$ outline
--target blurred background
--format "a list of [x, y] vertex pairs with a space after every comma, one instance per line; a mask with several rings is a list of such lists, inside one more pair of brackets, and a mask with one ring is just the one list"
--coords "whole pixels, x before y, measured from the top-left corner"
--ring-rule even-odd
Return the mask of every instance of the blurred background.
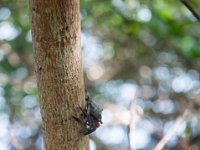
[[[196, 19], [186, 7], [178, 0], [81, 0], [81, 20], [82, 30], [81, 35], [83, 54], [84, 71], [85, 83], [93, 100], [104, 108], [103, 115], [103, 120], [104, 124], [93, 133], [90, 137], [90, 144], [91, 150], [157, 150], [161, 149], [168, 150], [200, 150], [200, 79], [200, 25]], [[28, 10], [28, 1], [24, 0], [1, 0], [0, 3], [0, 150], [43, 150], [43, 143], [41, 129], [41, 120], [38, 95], [34, 72], [33, 61], [32, 44]], [[198, 0], [190, 0], [189, 3], [200, 16], [200, 5]]]

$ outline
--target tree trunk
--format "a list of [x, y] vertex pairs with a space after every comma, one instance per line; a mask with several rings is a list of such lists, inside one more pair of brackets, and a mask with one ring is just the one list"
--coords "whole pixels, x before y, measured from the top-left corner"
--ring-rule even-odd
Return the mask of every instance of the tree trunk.
[[46, 150], [88, 150], [88, 138], [79, 134], [80, 125], [72, 119], [72, 116], [78, 115], [79, 111], [77, 111], [78, 106], [84, 106], [85, 102], [84, 95], [84, 88], [82, 66], [82, 55], [80, 43], [80, 21], [79, 0], [30, 0], [30, 12], [32, 33], [36, 72], [39, 91], [43, 129], [44, 141]]

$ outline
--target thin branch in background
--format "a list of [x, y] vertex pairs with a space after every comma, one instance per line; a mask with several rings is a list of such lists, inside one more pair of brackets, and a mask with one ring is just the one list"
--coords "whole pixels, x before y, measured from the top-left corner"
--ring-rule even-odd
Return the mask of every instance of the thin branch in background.
[[130, 115], [129, 130], [129, 146], [130, 150], [135, 150], [135, 141], [136, 143], [135, 130], [136, 119], [137, 113], [136, 115], [136, 110], [137, 102], [136, 104], [135, 93], [131, 103], [130, 108]]
[[136, 124], [140, 119], [144, 112], [143, 111], [137, 104], [136, 97], [135, 93], [136, 94], [135, 92], [134, 95], [130, 105], [130, 118], [128, 127], [129, 129], [129, 149], [131, 150], [135, 150], [136, 136], [135, 128]]
[[175, 123], [174, 124], [164, 136], [158, 143], [155, 147], [154, 150], [160, 150], [164, 148], [164, 147], [167, 143], [177, 130], [182, 122], [188, 117], [190, 113], [190, 109], [193, 107], [193, 103], [191, 102], [185, 110], [182, 115], [177, 118]]
[[10, 130], [9, 132], [9, 136], [10, 142], [15, 149], [18, 150], [24, 150], [25, 148], [19, 143], [14, 135], [13, 136]]
[[189, 4], [187, 0], [180, 0], [183, 4], [183, 6], [184, 4], [186, 8], [187, 6], [187, 8], [194, 16], [197, 20], [198, 21], [200, 22], [200, 17], [197, 13]]

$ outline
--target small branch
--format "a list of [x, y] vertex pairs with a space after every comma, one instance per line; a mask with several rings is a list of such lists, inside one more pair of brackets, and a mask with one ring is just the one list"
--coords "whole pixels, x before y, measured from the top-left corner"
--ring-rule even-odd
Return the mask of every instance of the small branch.
[[135, 94], [134, 96], [131, 103], [130, 108], [130, 115], [129, 130], [129, 144], [130, 150], [135, 150], [136, 135], [135, 134], [135, 125], [137, 121], [136, 117], [137, 118], [136, 110], [137, 106], [137, 105], [135, 97]]
[[10, 143], [11, 143], [13, 147], [17, 150], [24, 150], [24, 147], [19, 143], [15, 137], [16, 136], [14, 136], [9, 132]]
[[164, 136], [158, 143], [155, 147], [154, 150], [159, 150], [163, 149], [163, 148], [169, 140], [174, 134], [179, 127], [182, 122], [183, 121], [188, 117], [190, 113], [190, 109], [192, 108], [193, 104], [194, 103], [190, 103], [187, 108], [187, 110], [186, 108], [182, 115], [177, 118], [175, 123], [174, 124]]
[[200, 22], [200, 17], [195, 10], [191, 7], [187, 1], [188, 0], [180, 0], [183, 4], [186, 8], [187, 6], [187, 8], [194, 16], [197, 20], [198, 21]]

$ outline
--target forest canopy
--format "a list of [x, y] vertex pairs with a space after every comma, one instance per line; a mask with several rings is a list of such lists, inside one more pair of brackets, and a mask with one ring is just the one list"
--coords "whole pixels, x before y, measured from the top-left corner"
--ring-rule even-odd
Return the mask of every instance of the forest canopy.
[[[200, 149], [200, 124], [199, 111], [200, 103], [199, 99], [200, 91], [200, 76], [199, 72], [200, 64], [200, 24], [197, 17], [200, 16], [200, 5], [198, 0], [193, 0], [187, 1], [190, 6], [197, 16], [192, 13], [183, 2], [185, 0], [153, 0], [149, 1], [145, 0], [80, 0], [81, 24], [81, 38], [83, 54], [84, 76], [86, 86], [93, 100], [104, 108], [103, 115], [103, 119], [104, 125], [90, 136], [90, 143], [91, 149], [103, 150], [129, 150], [134, 141], [136, 149], [150, 150], [155, 148], [159, 143], [163, 144], [162, 137], [170, 136], [164, 145], [164, 149], [176, 150], [189, 149]], [[6, 150], [17, 149], [21, 148], [26, 149], [43, 149], [43, 144], [41, 128], [41, 119], [38, 93], [34, 68], [31, 33], [29, 19], [28, 2], [24, 0], [8, 0], [4, 1], [0, 1], [0, 123], [0, 150]], [[133, 141], [130, 135], [133, 131], [135, 133]]]

